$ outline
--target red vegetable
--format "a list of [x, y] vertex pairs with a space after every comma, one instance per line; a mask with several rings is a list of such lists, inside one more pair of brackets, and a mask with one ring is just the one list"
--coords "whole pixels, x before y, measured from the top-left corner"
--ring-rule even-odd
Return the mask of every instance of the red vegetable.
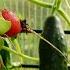
[[15, 18], [15, 15], [10, 11], [6, 9], [3, 9], [2, 11], [2, 15], [5, 20], [9, 20], [9, 21], [13, 19], [14, 16]]
[[11, 23], [11, 29], [7, 32], [6, 33], [7, 35], [11, 37], [17, 35], [21, 30], [20, 22], [15, 19], [16, 20], [11, 20], [12, 25]]
[[16, 35], [20, 32], [22, 28], [21, 27], [20, 21], [18, 17], [16, 17], [16, 15], [10, 11], [6, 9], [5, 9], [3, 10], [2, 11], [2, 15], [5, 20], [11, 21], [11, 27], [9, 31], [5, 33], [7, 34], [7, 35], [11, 37]]

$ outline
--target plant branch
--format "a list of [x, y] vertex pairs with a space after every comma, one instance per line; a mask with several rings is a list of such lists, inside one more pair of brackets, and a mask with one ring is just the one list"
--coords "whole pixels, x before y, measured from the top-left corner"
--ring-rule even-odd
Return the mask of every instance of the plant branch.
[[[36, 4], [46, 8], [52, 8], [53, 5], [49, 3], [41, 2], [43, 1], [31, 0], [27, 0], [29, 1]], [[68, 14], [64, 12], [63, 9], [58, 9], [57, 11], [65, 20], [69, 25], [70, 27], [70, 23], [69, 16], [67, 15]], [[54, 8], [56, 8], [55, 5]]]
[[[55, 0], [53, 5], [52, 8], [52, 14], [54, 14], [57, 9], [58, 0]], [[55, 5], [56, 8], [54, 8]]]
[[38, 63], [39, 59], [40, 58], [31, 57], [23, 54], [15, 51], [7, 47], [3, 46], [2, 47], [0, 46], [1, 51], [3, 49], [10, 52], [11, 53], [13, 53], [17, 55], [22, 57], [23, 58], [29, 59], [30, 60], [37, 61]]

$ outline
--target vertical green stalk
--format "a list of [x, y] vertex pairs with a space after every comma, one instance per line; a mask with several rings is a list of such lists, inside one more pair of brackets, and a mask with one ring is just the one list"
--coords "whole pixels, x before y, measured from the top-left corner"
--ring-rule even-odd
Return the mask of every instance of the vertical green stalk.
[[[17, 52], [22, 53], [21, 50], [21, 48], [16, 38], [12, 39], [11, 40], [15, 47], [14, 47]], [[19, 59], [21, 64], [22, 61], [22, 58], [17, 56], [18, 57], [18, 61]]]
[[52, 10], [52, 14], [56, 13], [54, 12], [57, 11], [58, 11], [59, 7], [60, 9], [61, 1], [63, 0], [55, 0]]
[[[55, 11], [57, 7], [58, 0], [55, 0], [53, 5], [52, 8], [52, 13], [53, 15]], [[55, 6], [56, 8], [54, 8]]]

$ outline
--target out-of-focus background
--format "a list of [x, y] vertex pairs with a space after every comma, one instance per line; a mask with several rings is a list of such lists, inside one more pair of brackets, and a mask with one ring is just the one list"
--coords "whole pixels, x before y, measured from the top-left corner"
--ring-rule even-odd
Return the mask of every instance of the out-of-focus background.
[[[50, 9], [44, 8], [35, 4], [32, 3], [27, 0], [0, 0], [0, 9], [2, 9], [6, 8], [12, 11], [21, 19], [27, 19], [27, 23], [30, 25], [32, 29], [42, 29], [44, 24], [44, 22], [47, 16], [50, 15], [51, 11]], [[19, 51], [25, 54], [29, 56], [36, 57], [38, 57], [38, 52], [39, 42], [39, 38], [33, 34], [31, 33], [26, 33], [28, 34], [24, 33], [22, 33], [18, 35], [17, 39], [19, 43], [20, 49], [20, 51], [19, 49], [15, 47], [11, 47], [11, 48], [15, 48], [15, 50]], [[26, 59], [25, 58], [23, 59], [20, 57], [16, 55], [11, 53], [11, 63], [14, 64], [22, 63], [25, 64], [39, 64], [37, 62]], [[70, 30], [70, 26], [67, 24], [66, 23], [62, 17], [57, 14], [59, 13], [55, 13], [61, 18], [62, 23], [60, 24], [62, 25], [64, 30]], [[65, 36], [67, 41], [68, 47], [67, 45], [68, 49], [68, 57], [69, 59], [68, 60], [70, 61], [70, 54], [69, 56], [70, 52], [70, 35], [67, 35]], [[63, 0], [61, 8], [62, 7], [66, 13], [70, 16], [70, 10], [66, 5], [65, 1]], [[16, 68], [11, 70], [39, 70], [37, 69], [32, 69], [20, 68]], [[48, 3], [52, 3], [55, 1], [53, 0], [40, 0], [45, 2]], [[68, 1], [70, 5], [70, 1], [68, 0]]]

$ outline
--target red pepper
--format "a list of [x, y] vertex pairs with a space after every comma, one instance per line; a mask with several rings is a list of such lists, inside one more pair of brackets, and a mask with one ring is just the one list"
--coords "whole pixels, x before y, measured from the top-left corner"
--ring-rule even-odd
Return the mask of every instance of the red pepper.
[[10, 21], [11, 21], [11, 27], [9, 31], [5, 33], [7, 34], [5, 35], [8, 35], [10, 37], [17, 35], [20, 31], [21, 33], [22, 27], [21, 29], [20, 19], [12, 12], [6, 9], [3, 9], [2, 11], [2, 15], [5, 20]]

